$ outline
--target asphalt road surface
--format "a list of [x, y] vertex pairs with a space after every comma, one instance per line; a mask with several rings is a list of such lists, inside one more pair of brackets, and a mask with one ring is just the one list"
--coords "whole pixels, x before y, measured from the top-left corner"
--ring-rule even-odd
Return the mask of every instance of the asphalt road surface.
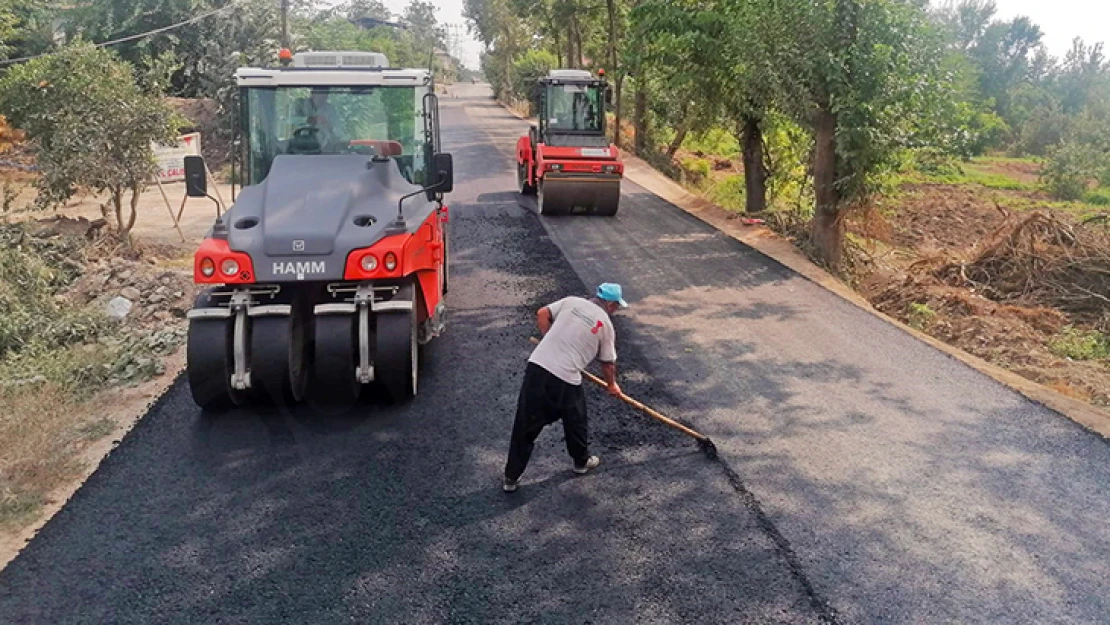
[[[442, 104], [444, 144], [455, 156], [457, 185], [452, 197], [452, 284], [448, 332], [431, 346], [417, 399], [398, 407], [371, 398], [350, 415], [325, 415], [310, 409], [240, 412], [215, 418], [199, 414], [180, 380], [0, 578], [0, 623], [981, 623], [1110, 623], [1110, 448], [1104, 441], [855, 308], [626, 181], [620, 213], [613, 219], [541, 219], [514, 193], [513, 142], [526, 125], [497, 107], [481, 87], [466, 86]], [[557, 427], [543, 434], [520, 491], [506, 496], [498, 486], [535, 308], [565, 294], [582, 293], [601, 280], [622, 281], [633, 307], [616, 318], [623, 386], [627, 392], [694, 424], [717, 442], [722, 461], [710, 462], [689, 441], [590, 389], [591, 439], [604, 464], [588, 477], [572, 477]]]

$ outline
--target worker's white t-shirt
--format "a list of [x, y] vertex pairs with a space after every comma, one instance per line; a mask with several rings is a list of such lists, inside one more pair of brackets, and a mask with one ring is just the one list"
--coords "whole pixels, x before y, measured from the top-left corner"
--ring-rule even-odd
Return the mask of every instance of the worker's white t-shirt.
[[530, 356], [529, 361], [538, 365], [569, 384], [580, 385], [582, 380], [581, 371], [596, 358], [602, 362], [610, 363], [616, 361], [615, 332], [608, 314], [596, 304], [580, 297], [568, 297], [547, 306], [554, 320], [550, 329]]

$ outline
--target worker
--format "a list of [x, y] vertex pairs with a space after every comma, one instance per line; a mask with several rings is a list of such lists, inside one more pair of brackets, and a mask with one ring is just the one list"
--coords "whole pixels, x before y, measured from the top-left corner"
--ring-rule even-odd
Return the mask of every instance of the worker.
[[567, 450], [573, 461], [573, 473], [584, 474], [600, 465], [600, 458], [588, 452], [588, 425], [585, 396], [582, 386], [582, 372], [595, 358], [601, 362], [602, 371], [610, 394], [619, 397], [622, 393], [616, 379], [615, 331], [610, 318], [618, 309], [627, 307], [620, 284], [606, 283], [600, 285], [593, 298], [567, 297], [539, 309], [536, 322], [543, 337], [529, 358], [519, 396], [504, 476], [503, 491], [515, 492], [532, 453], [535, 440], [545, 427], [562, 419]]
[[313, 113], [309, 121], [312, 125], [320, 129], [324, 135], [322, 143], [333, 146], [347, 138], [342, 116], [328, 100], [329, 94], [327, 90], [315, 89], [311, 92], [310, 99]]

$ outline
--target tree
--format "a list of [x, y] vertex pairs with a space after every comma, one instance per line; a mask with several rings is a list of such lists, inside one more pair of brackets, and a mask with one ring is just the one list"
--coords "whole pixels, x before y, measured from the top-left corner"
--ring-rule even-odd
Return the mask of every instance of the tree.
[[[173, 138], [172, 113], [161, 98], [142, 93], [135, 80], [132, 67], [110, 51], [79, 42], [55, 54], [32, 60], [12, 68], [0, 80], [0, 107], [20, 129], [25, 130], [36, 154], [41, 177], [38, 183], [40, 202], [46, 205], [60, 204], [82, 188], [108, 193], [120, 236], [126, 236], [135, 224], [139, 194], [157, 171], [153, 150], [153, 143], [169, 143]], [[126, 215], [124, 210], [128, 192], [130, 196]]]
[[813, 178], [816, 204], [809, 237], [819, 258], [836, 271], [842, 260], [844, 218], [848, 207], [863, 200], [874, 190], [879, 179], [896, 164], [896, 157], [902, 149], [919, 145], [918, 114], [944, 90], [939, 89], [942, 39], [923, 9], [915, 3], [899, 0], [757, 0], [745, 4], [760, 34], [758, 43], [768, 61], [759, 69], [772, 77], [777, 102], [814, 136]]
[[436, 48], [446, 48], [446, 31], [438, 23], [435, 16], [435, 5], [430, 2], [424, 2], [420, 0], [412, 0], [405, 10], [403, 16], [403, 21], [407, 25], [408, 31], [413, 37], [419, 46], [429, 52]]

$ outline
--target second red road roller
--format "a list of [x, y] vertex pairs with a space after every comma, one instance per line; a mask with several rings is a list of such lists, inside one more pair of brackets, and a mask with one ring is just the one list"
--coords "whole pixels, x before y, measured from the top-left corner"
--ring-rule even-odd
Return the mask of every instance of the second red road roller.
[[555, 69], [538, 81], [534, 95], [538, 123], [518, 140], [516, 149], [518, 186], [521, 193], [527, 195], [536, 194], [539, 214], [546, 216], [576, 214], [614, 216], [619, 208], [620, 188], [624, 167], [618, 148], [610, 143], [606, 131], [606, 108], [609, 90], [603, 75], [595, 76], [588, 71], [571, 69]]

